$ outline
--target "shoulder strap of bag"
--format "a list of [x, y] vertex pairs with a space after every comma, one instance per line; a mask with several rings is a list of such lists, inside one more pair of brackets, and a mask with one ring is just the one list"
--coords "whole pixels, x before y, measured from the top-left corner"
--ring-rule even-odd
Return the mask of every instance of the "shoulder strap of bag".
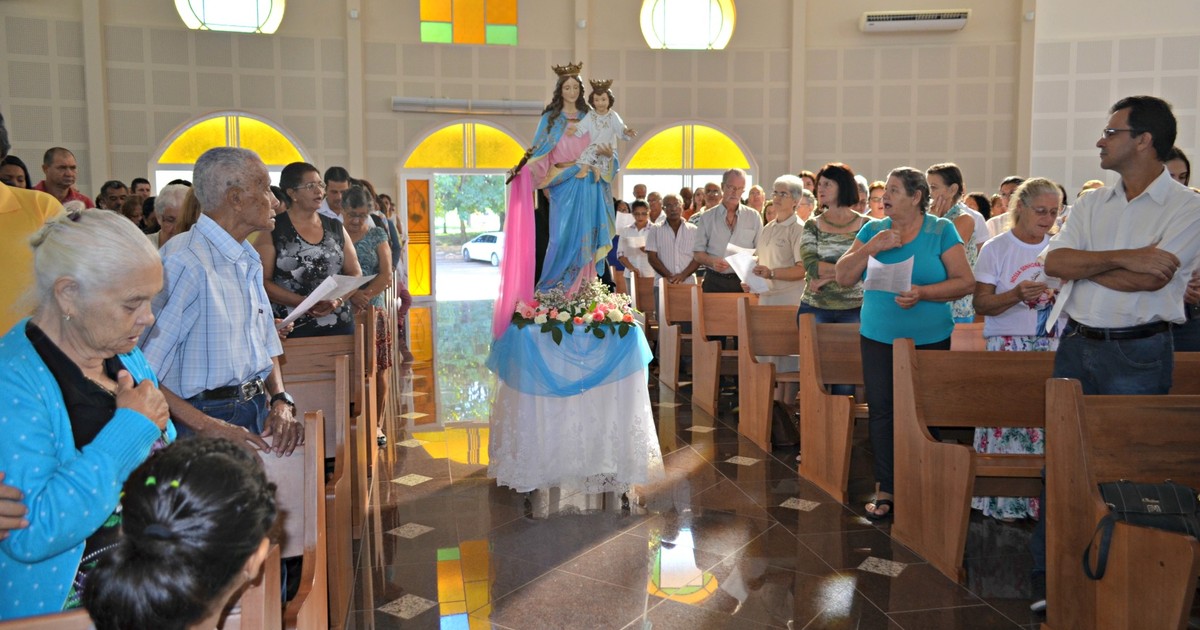
[[[1112, 513], [1103, 517], [1099, 523], [1088, 546], [1083, 553], [1082, 562], [1085, 575], [1091, 580], [1101, 580], [1105, 574], [1110, 544], [1116, 520]], [[1101, 534], [1100, 542], [1097, 553], [1096, 567], [1094, 572], [1089, 562], [1089, 558], [1096, 534]]]

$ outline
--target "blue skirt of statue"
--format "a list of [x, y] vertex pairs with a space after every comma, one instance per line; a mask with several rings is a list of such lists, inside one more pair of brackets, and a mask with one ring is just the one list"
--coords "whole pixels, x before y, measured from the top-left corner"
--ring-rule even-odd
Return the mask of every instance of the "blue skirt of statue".
[[550, 201], [550, 225], [549, 242], [537, 290], [548, 290], [561, 283], [569, 289], [575, 289], [600, 274], [599, 267], [611, 246], [615, 232], [610, 185], [603, 179], [596, 180], [590, 175], [578, 179], [579, 166], [572, 165], [554, 177], [544, 189]]

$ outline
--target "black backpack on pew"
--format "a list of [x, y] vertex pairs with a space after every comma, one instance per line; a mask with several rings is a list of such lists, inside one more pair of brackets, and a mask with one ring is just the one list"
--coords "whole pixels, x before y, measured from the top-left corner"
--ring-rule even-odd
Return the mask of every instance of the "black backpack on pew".
[[[1168, 481], [1158, 484], [1123, 481], [1100, 483], [1099, 487], [1104, 501], [1110, 508], [1111, 512], [1102, 518], [1083, 556], [1083, 569], [1088, 578], [1099, 581], [1105, 574], [1108, 554], [1115, 522], [1119, 520], [1132, 524], [1187, 534], [1200, 539], [1200, 519], [1198, 515], [1198, 495], [1195, 489]], [[1096, 534], [1101, 534], [1095, 571], [1091, 566], [1089, 559]]]

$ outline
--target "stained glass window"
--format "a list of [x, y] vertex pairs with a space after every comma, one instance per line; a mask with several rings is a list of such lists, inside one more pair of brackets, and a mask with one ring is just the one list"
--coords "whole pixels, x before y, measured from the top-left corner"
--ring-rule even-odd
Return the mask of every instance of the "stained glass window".
[[281, 22], [285, 9], [285, 0], [175, 0], [176, 10], [189, 29], [206, 30], [270, 34], [275, 32]]
[[507, 169], [519, 161], [525, 151], [514, 139], [502, 130], [479, 123], [457, 123], [439, 129], [425, 139], [412, 153], [405, 162], [405, 168], [489, 168]]
[[256, 152], [267, 166], [273, 181], [277, 183], [279, 171], [290, 162], [307, 161], [293, 141], [269, 122], [240, 113], [225, 113], [211, 116], [188, 125], [176, 134], [162, 151], [154, 168], [156, 181], [153, 186], [157, 189], [174, 178], [190, 179], [194, 163], [203, 153], [211, 148], [229, 146], [245, 148]]
[[657, 49], [724, 49], [732, 36], [736, 20], [736, 12], [733, 0], [643, 0], [640, 21], [643, 35], [649, 47]]
[[[731, 168], [741, 168], [750, 172], [752, 166], [745, 153], [734, 140], [718, 129], [700, 124], [683, 124], [663, 130], [648, 138], [631, 156], [623, 169], [622, 186], [623, 198], [632, 199], [632, 187], [637, 183], [647, 184], [651, 190], [672, 191], [682, 186], [703, 186], [705, 182], [719, 180], [722, 173]], [[747, 187], [753, 183], [754, 176], [752, 172], [747, 177]]]
[[420, 0], [421, 41], [427, 43], [479, 44], [516, 46], [518, 42], [517, 31], [517, 0]]

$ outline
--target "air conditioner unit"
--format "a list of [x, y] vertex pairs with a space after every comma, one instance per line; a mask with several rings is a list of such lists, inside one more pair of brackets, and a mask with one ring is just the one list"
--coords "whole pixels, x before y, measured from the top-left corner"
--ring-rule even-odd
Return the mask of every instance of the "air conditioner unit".
[[880, 11], [862, 13], [859, 24], [860, 30], [865, 33], [899, 32], [904, 31], [949, 31], [960, 30], [964, 28], [970, 15], [970, 9], [960, 10], [900, 11]]

